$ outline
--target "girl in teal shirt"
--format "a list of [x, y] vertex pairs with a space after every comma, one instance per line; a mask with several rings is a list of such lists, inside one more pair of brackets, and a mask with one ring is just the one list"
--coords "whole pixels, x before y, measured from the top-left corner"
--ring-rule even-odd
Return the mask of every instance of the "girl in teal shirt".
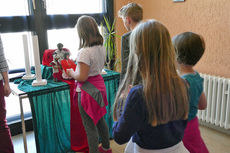
[[190, 32], [185, 32], [183, 33], [178, 35], [173, 38], [173, 44], [175, 48], [176, 53], [176, 57], [178, 65], [178, 69], [181, 76], [183, 78], [186, 80], [189, 90], [188, 89], [189, 95], [189, 112], [188, 121], [189, 121], [184, 133], [183, 142], [185, 146], [189, 151], [191, 153], [208, 153], [208, 150], [204, 142], [201, 137], [199, 129], [199, 125], [198, 118], [196, 117], [198, 109], [202, 110], [206, 108], [207, 104], [206, 98], [204, 93], [203, 90], [203, 78], [200, 77], [199, 73], [195, 71], [193, 67], [194, 67], [197, 62], [199, 61], [203, 54], [205, 49], [205, 45], [203, 37], [197, 34]]

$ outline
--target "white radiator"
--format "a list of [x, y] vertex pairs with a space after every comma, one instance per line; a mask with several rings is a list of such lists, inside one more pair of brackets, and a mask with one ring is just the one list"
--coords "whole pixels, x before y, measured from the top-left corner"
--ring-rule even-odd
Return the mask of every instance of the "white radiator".
[[206, 110], [199, 110], [197, 115], [199, 119], [206, 122], [226, 129], [230, 129], [230, 83], [230, 79], [219, 77], [203, 74], [200, 75], [204, 78], [204, 91], [206, 96], [207, 102], [207, 106]]

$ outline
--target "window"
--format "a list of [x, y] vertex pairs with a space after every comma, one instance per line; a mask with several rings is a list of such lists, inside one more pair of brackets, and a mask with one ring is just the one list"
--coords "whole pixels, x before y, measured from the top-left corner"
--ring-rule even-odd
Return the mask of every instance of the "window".
[[[6, 113], [7, 122], [12, 122], [16, 120], [20, 120], [21, 119], [19, 115], [20, 115], [20, 107], [19, 98], [17, 96], [10, 94], [10, 96], [9, 97], [5, 97], [6, 105], [7, 115]], [[31, 110], [29, 102], [29, 99], [27, 98], [22, 100], [24, 116], [26, 118], [31, 116]]]
[[75, 59], [78, 47], [78, 42], [77, 30], [74, 28], [68, 28], [66, 29], [62, 29], [48, 30], [48, 45], [50, 49], [56, 49], [58, 43], [62, 43], [64, 46], [64, 48], [66, 48], [70, 50], [71, 54], [71, 59]]
[[[71, 59], [75, 59], [76, 57], [79, 45], [79, 40], [77, 32], [78, 31], [74, 28], [67, 28], [65, 29], [58, 29], [48, 30], [47, 34], [48, 36], [48, 45], [50, 49], [56, 49], [58, 43], [62, 43], [64, 46], [64, 48], [66, 48], [70, 50], [71, 54]], [[100, 33], [102, 28], [99, 27]]]
[[87, 14], [98, 13], [103, 13], [103, 0], [77, 0], [79, 1], [73, 0], [64, 0], [66, 1], [60, 0], [48, 0], [46, 1], [47, 9], [47, 13], [48, 15], [65, 14], [82, 14], [89, 13]]
[[[22, 35], [25, 34], [28, 36], [28, 40], [32, 40], [30, 39], [31, 33], [29, 32], [20, 32], [16, 33], [9, 33], [1, 34], [2, 41], [4, 49], [5, 56], [7, 60], [8, 64], [10, 70], [15, 69], [25, 68], [24, 57], [24, 51], [22, 39]], [[20, 115], [20, 110], [19, 101], [18, 97], [11, 94], [10, 96], [5, 98], [6, 102], [6, 106], [7, 114], [6, 113], [7, 121], [9, 122], [17, 120], [20, 120], [19, 113]], [[24, 99], [23, 102], [23, 106], [25, 117], [31, 116], [31, 111], [28, 99]], [[32, 54], [32, 50], [30, 48], [29, 50], [30, 52], [28, 53]], [[31, 62], [32, 64], [32, 58], [30, 58]], [[11, 77], [11, 74], [8, 76]]]
[[[20, 32], [16, 33], [9, 33], [1, 34], [2, 41], [4, 49], [5, 56], [7, 60], [8, 64], [10, 70], [15, 69], [25, 68], [24, 55], [24, 48], [22, 39], [22, 35], [25, 34], [27, 35], [28, 39], [29, 42], [31, 42], [31, 33], [29, 32]], [[29, 46], [29, 52], [31, 58], [33, 53], [31, 46]], [[33, 59], [32, 58], [29, 59], [31, 60], [30, 63], [32, 64]], [[32, 43], [28, 43], [30, 44], [28, 45], [32, 44]]]
[[[45, 0], [2, 0], [0, 3], [0, 26], [1, 36], [3, 43], [5, 54], [10, 70], [15, 69], [24, 68], [24, 55], [22, 37], [23, 33], [28, 35], [29, 42], [32, 41], [30, 37], [32, 33], [38, 35], [39, 41], [40, 56], [42, 57], [43, 53], [45, 49], [57, 48], [57, 43], [62, 42], [65, 48], [68, 48], [72, 54], [72, 58], [75, 58], [77, 52], [78, 46], [78, 41], [77, 32], [74, 27], [78, 18], [83, 14], [87, 14], [93, 16], [99, 24], [104, 21], [103, 16], [108, 16], [113, 22], [113, 0]], [[10, 97], [6, 98], [7, 118], [7, 121], [15, 119], [15, 115], [19, 117], [20, 113], [19, 102], [17, 97], [11, 94]], [[30, 114], [30, 106], [28, 100], [23, 100], [24, 110], [25, 113]], [[31, 51], [30, 53], [31, 67], [33, 64], [33, 59], [31, 55], [33, 54], [32, 49], [28, 49]], [[34, 11], [33, 5], [31, 2], [36, 2], [36, 11]]]
[[27, 0], [1, 0], [0, 3], [0, 16], [24, 16], [29, 15], [28, 7], [28, 3]]

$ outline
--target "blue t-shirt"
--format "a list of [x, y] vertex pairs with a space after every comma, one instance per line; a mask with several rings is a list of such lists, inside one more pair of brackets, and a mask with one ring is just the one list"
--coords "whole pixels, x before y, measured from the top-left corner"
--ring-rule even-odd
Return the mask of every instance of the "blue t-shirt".
[[157, 125], [159, 126], [154, 127], [148, 123], [148, 113], [146, 105], [144, 100], [143, 93], [143, 88], [140, 84], [131, 89], [127, 98], [123, 113], [118, 121], [114, 123], [113, 128], [113, 137], [115, 141], [119, 144], [123, 144], [129, 141], [132, 136], [132, 141], [139, 145], [141, 148], [148, 149], [161, 149], [170, 147], [177, 144], [182, 140], [184, 132], [187, 122], [187, 120], [180, 120], [168, 122], [167, 124]]
[[189, 114], [188, 119], [189, 121], [196, 117], [198, 109], [198, 105], [200, 97], [203, 91], [203, 79], [199, 74], [197, 71], [196, 73], [192, 74], [186, 74], [181, 77], [186, 80], [189, 86], [188, 89], [189, 87]]

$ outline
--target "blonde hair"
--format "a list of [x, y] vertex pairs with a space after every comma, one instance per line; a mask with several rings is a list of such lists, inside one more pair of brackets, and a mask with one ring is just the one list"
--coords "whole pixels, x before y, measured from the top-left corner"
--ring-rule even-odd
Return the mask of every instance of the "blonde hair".
[[[118, 102], [118, 98], [122, 92], [126, 91], [128, 85], [134, 85], [139, 72], [141, 76], [141, 81], [143, 85], [143, 91], [145, 102], [148, 112], [148, 120], [151, 125], [154, 126], [167, 123], [170, 121], [182, 119], [187, 119], [188, 115], [188, 108], [189, 104], [187, 95], [187, 89], [184, 82], [176, 72], [175, 63], [175, 54], [174, 49], [172, 45], [170, 35], [167, 29], [164, 25], [159, 22], [155, 20], [149, 20], [149, 21], [139, 24], [132, 32], [130, 39], [130, 57], [134, 57], [129, 60], [128, 64], [128, 70], [124, 79], [119, 88], [118, 93], [116, 96], [114, 107], [115, 110]], [[114, 116], [116, 121], [116, 111], [114, 110]], [[132, 70], [129, 69], [132, 64]]]
[[91, 47], [97, 45], [103, 45], [103, 38], [100, 33], [98, 27], [98, 26], [94, 18], [89, 16], [84, 15], [79, 18], [75, 27], [76, 27], [80, 41], [79, 45], [79, 49], [86, 47]]
[[131, 17], [131, 19], [135, 22], [140, 22], [143, 18], [143, 10], [141, 6], [135, 3], [128, 3], [128, 4], [122, 7], [118, 12], [118, 16], [122, 18], [123, 17], [127, 17], [127, 16]]

